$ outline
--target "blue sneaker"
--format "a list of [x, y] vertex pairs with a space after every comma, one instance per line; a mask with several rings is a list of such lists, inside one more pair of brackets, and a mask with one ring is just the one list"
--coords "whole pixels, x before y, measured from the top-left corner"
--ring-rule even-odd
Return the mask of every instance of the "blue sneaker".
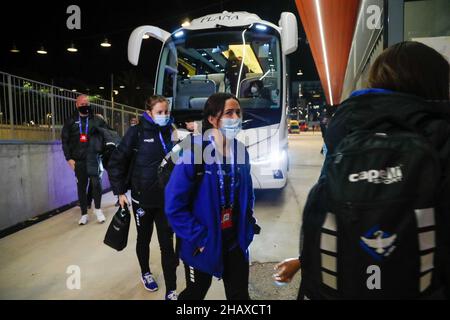
[[158, 290], [159, 289], [157, 284], [153, 276], [150, 272], [143, 274], [142, 277], [142, 281], [146, 290], [153, 292]]
[[176, 291], [174, 290], [167, 292], [166, 295], [165, 300], [178, 300], [178, 295]]

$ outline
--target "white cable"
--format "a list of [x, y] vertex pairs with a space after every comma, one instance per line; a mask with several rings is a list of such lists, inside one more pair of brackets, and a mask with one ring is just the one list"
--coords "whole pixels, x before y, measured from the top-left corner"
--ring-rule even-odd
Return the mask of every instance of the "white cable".
[[243, 55], [241, 64], [240, 69], [237, 86], [236, 97], [240, 97], [239, 96], [240, 83], [243, 69], [246, 55], [246, 48], [245, 33], [247, 30], [248, 29], [244, 30], [242, 34], [243, 46]]

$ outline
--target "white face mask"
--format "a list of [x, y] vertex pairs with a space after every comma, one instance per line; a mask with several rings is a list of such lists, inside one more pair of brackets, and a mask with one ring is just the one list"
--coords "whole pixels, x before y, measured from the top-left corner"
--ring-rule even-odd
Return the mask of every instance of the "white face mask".
[[258, 88], [256, 87], [251, 87], [251, 93], [255, 94], [256, 93], [258, 92]]
[[169, 122], [170, 120], [170, 116], [168, 115], [155, 115], [153, 121], [158, 125], [162, 127], [166, 126]]
[[232, 119], [224, 118], [225, 119], [221, 119], [221, 126], [219, 129], [225, 137], [226, 139], [230, 140], [234, 139], [241, 130], [242, 128], [242, 119], [240, 118], [236, 119]]

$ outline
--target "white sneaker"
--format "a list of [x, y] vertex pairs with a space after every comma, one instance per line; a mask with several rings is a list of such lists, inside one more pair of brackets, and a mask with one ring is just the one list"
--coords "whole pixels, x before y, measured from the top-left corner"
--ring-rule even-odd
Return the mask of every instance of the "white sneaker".
[[87, 215], [82, 215], [82, 217], [80, 219], [78, 223], [80, 224], [78, 225], [86, 225], [88, 222], [88, 215], [86, 214]]
[[97, 217], [98, 222], [100, 223], [104, 223], [106, 220], [106, 219], [101, 209], [94, 209], [94, 212]]

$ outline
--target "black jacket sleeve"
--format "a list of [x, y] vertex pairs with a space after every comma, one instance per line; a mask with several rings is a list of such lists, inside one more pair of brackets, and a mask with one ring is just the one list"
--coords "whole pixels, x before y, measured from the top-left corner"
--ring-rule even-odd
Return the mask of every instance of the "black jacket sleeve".
[[65, 123], [62, 130], [61, 136], [63, 153], [67, 161], [73, 158], [72, 157], [70, 150], [70, 128], [73, 122], [71, 118], [65, 122]]
[[127, 184], [128, 171], [132, 168], [129, 167], [132, 165], [132, 159], [136, 151], [138, 136], [138, 130], [137, 125], [129, 128], [122, 140], [112, 154], [108, 166], [108, 175], [113, 192], [116, 195], [124, 194], [128, 191]]
[[119, 135], [115, 130], [108, 126], [104, 127], [97, 128], [99, 132], [103, 138], [105, 145], [112, 145], [116, 146], [119, 145], [121, 139]]

